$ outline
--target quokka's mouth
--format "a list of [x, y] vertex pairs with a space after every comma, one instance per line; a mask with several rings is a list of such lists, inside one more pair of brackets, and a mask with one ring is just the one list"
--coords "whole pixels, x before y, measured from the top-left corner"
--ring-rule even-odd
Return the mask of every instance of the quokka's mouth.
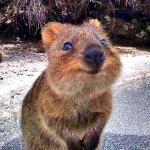
[[96, 69], [92, 70], [86, 72], [89, 74], [98, 74], [100, 70], [101, 69]]
[[100, 66], [102, 67], [98, 67], [91, 65], [92, 66], [85, 64], [83, 65], [82, 65], [80, 69], [86, 73], [89, 74], [94, 75], [95, 73], [95, 75], [99, 73], [102, 69], [104, 67]]

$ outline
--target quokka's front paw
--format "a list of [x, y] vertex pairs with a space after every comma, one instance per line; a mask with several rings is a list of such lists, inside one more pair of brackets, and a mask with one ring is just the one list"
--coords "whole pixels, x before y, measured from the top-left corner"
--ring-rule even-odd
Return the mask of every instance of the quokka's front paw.
[[91, 134], [86, 134], [83, 138], [83, 140], [84, 150], [96, 150], [97, 147], [99, 142], [99, 135], [97, 133], [90, 135]]
[[79, 141], [70, 142], [68, 145], [68, 149], [71, 150], [84, 150], [83, 144], [82, 140], [77, 140]]

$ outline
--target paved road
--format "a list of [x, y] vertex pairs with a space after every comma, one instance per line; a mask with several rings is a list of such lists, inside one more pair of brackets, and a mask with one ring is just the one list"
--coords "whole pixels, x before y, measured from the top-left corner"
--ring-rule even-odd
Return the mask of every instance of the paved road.
[[106, 133], [104, 141], [104, 147], [103, 145], [104, 150], [150, 150], [150, 76], [148, 77], [141, 78], [138, 80], [134, 80], [114, 88], [114, 101], [113, 105], [114, 109], [110, 120], [107, 127], [106, 128]]
[[[114, 109], [110, 120], [107, 127], [106, 128], [106, 133], [104, 137], [103, 144], [103, 150], [150, 150], [150, 76], [148, 76], [128, 82], [127, 82], [122, 85], [121, 84], [114, 87]], [[4, 146], [0, 148], [3, 150], [22, 150], [23, 146], [22, 141], [20, 137], [20, 133], [18, 133], [19, 129], [17, 129], [18, 137], [16, 133], [16, 138], [9, 142], [4, 143]]]
[[145, 136], [131, 135], [127, 135], [113, 134], [109, 133], [105, 135], [104, 145], [103, 146], [103, 150], [150, 150], [150, 134], [149, 136]]

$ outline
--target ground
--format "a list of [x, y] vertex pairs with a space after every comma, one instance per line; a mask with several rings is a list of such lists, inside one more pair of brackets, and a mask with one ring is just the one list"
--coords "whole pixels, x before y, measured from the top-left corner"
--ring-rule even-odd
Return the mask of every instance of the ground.
[[[113, 112], [105, 132], [103, 148], [105, 150], [150, 150], [150, 116], [149, 118], [150, 110], [150, 103], [149, 99], [150, 95], [150, 52], [147, 52], [140, 48], [125, 47], [121, 47], [117, 46], [116, 48], [120, 51], [121, 55], [121, 59], [123, 64], [122, 72], [120, 77], [116, 83], [113, 88], [114, 92]], [[38, 76], [47, 65], [47, 60], [45, 54], [37, 53], [37, 48], [34, 48], [33, 43], [18, 43], [4, 44], [0, 43], [0, 51], [3, 55], [3, 60], [0, 64], [0, 149], [5, 150], [21, 150], [23, 145], [22, 143], [20, 125], [20, 116], [22, 101], [25, 95], [30, 88], [33, 83]]]

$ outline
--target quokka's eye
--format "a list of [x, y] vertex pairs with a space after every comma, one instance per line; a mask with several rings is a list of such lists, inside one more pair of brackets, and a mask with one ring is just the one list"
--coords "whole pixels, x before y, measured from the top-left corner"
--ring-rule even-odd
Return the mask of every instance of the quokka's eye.
[[107, 40], [105, 39], [101, 39], [100, 41], [103, 46], [106, 46], [107, 44]]
[[73, 49], [73, 46], [71, 42], [65, 42], [63, 48], [64, 51], [68, 51]]

